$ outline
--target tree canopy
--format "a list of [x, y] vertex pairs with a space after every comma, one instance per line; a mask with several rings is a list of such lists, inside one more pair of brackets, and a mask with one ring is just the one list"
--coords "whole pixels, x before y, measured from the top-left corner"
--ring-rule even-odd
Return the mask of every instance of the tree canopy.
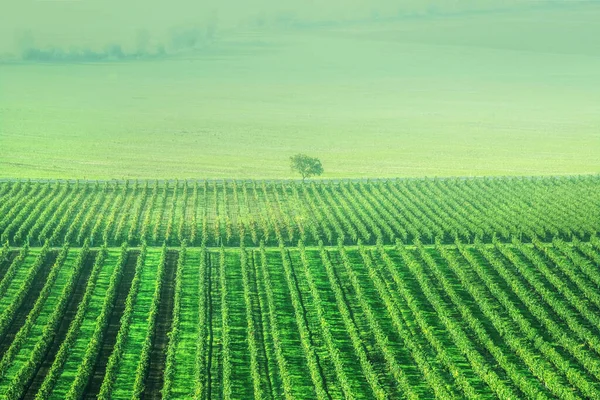
[[290, 156], [292, 170], [298, 172], [302, 177], [303, 181], [307, 178], [314, 176], [320, 176], [323, 172], [323, 168], [321, 162], [318, 158], [308, 156], [304, 154], [297, 154], [291, 157]]

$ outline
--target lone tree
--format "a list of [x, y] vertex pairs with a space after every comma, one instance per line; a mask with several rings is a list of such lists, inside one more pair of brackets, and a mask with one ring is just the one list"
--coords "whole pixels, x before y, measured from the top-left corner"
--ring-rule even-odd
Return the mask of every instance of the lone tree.
[[297, 154], [289, 158], [291, 161], [291, 167], [293, 171], [297, 171], [302, 177], [303, 182], [308, 177], [321, 175], [323, 172], [323, 168], [321, 162], [318, 158], [310, 157], [304, 154]]

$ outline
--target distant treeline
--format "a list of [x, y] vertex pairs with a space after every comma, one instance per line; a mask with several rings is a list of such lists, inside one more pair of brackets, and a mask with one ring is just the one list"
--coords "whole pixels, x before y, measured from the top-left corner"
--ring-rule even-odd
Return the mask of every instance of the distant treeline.
[[44, 48], [33, 48], [25, 49], [21, 55], [21, 59], [25, 61], [44, 62], [76, 62], [113, 61], [164, 56], [166, 53], [164, 47], [160, 47], [153, 53], [145, 53], [135, 52], [131, 53], [123, 51], [122, 46], [115, 44], [106, 47], [104, 51], [98, 51], [87, 48], [85, 49], [74, 48], [66, 50], [58, 47]]
[[[174, 26], [165, 33], [152, 32], [146, 29], [140, 29], [131, 36], [104, 44], [74, 46], [70, 44], [60, 45], [56, 44], [40, 45], [37, 36], [30, 30], [16, 32], [16, 53], [0, 55], [0, 61], [51, 62], [101, 62], [140, 59], [152, 59], [168, 57], [183, 52], [203, 49], [214, 43], [218, 36], [218, 19], [216, 14], [190, 24]], [[237, 26], [255, 29], [308, 29], [320, 27], [369, 22], [395, 21], [410, 18], [468, 15], [491, 12], [517, 10], [531, 8], [564, 7], [573, 7], [572, 2], [545, 0], [524, 3], [514, 0], [503, 3], [497, 3], [491, 0], [474, 3], [467, 7], [456, 7], [437, 0], [423, 0], [418, 7], [398, 7], [382, 10], [374, 8], [359, 17], [339, 18], [309, 18], [293, 10], [278, 11], [270, 13], [260, 11]], [[594, 4], [594, 1], [581, 0], [578, 5]], [[226, 30], [232, 27], [222, 26]]]
[[67, 48], [60, 46], [38, 46], [32, 31], [20, 32], [17, 36], [17, 51], [16, 58], [22, 61], [35, 62], [85, 62], [118, 61], [137, 59], [147, 59], [160, 58], [184, 51], [204, 48], [215, 41], [216, 33], [216, 24], [210, 23], [204, 26], [178, 27], [171, 29], [165, 38], [153, 38], [147, 30], [139, 30], [133, 44], [110, 43], [102, 47], [71, 46]]

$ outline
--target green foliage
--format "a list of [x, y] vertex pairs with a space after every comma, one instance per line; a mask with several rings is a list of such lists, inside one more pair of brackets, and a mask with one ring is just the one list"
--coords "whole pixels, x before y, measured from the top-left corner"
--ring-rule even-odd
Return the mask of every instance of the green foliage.
[[178, 247], [184, 240], [191, 246], [221, 246], [258, 245], [261, 240], [268, 246], [277, 246], [281, 240], [288, 246], [302, 240], [307, 245], [317, 245], [321, 239], [328, 245], [335, 245], [340, 238], [347, 245], [361, 242], [372, 245], [379, 240], [392, 245], [397, 237], [408, 244], [418, 240], [431, 245], [437, 236], [444, 243], [453, 243], [457, 238], [469, 244], [477, 240], [489, 243], [494, 239], [507, 243], [513, 236], [529, 243], [535, 236], [546, 242], [554, 237], [564, 240], [587, 240], [600, 229], [600, 220], [592, 216], [600, 199], [600, 179], [597, 175], [571, 177], [377, 180], [373, 181], [313, 181], [309, 182], [227, 181], [140, 182], [136, 183], [114, 182], [109, 185], [92, 183], [36, 182], [0, 183], [0, 190], [6, 217], [0, 217], [0, 239], [17, 247], [28, 241], [34, 246], [41, 246], [48, 238], [54, 246], [67, 242], [72, 245], [80, 245], [89, 237], [91, 247], [106, 244], [115, 247], [125, 241], [133, 247], [145, 241], [152, 247], [164, 243]]
[[123, 268], [127, 259], [127, 246], [125, 242], [121, 247], [119, 258], [111, 276], [109, 286], [103, 303], [101, 312], [97, 319], [95, 329], [86, 348], [82, 363], [79, 366], [74, 379], [66, 396], [67, 399], [74, 400], [81, 398], [93, 372], [95, 363], [101, 348], [104, 337], [114, 305], [114, 301], [117, 295], [117, 289], [123, 273]]
[[98, 399], [110, 399], [117, 372], [123, 355], [124, 347], [128, 337], [131, 320], [134, 309], [136, 298], [139, 289], [142, 271], [145, 266], [146, 250], [146, 245], [143, 244], [136, 262], [135, 271], [131, 284], [128, 295], [125, 302], [125, 309], [121, 318], [121, 324], [116, 338], [116, 342], [108, 361], [104, 378], [98, 395]]
[[[33, 324], [39, 325], [43, 326], [41, 334], [35, 345], [28, 359], [20, 368], [14, 377], [6, 393], [8, 398], [18, 398], [22, 396], [27, 388], [28, 384], [37, 372], [38, 368], [56, 337], [58, 332], [60, 322], [64, 316], [67, 307], [86, 259], [89, 253], [89, 243], [86, 241], [78, 253], [74, 265], [67, 282], [64, 286], [57, 301], [53, 305], [52, 312], [47, 321], [36, 321], [34, 318], [30, 317], [13, 342], [9, 351], [16, 353], [15, 348], [24, 343], [30, 331], [29, 324], [33, 330]], [[48, 283], [55, 280], [52, 275], [60, 268], [66, 259], [68, 248], [66, 245], [57, 259], [57, 263], [48, 278]], [[35, 315], [34, 312], [40, 303], [40, 300], [44, 301], [51, 294], [45, 295], [44, 288], [30, 315]]]
[[[173, 318], [166, 351], [165, 377], [162, 395], [166, 398], [201, 398], [210, 390], [231, 398], [243, 383], [256, 400], [272, 394], [278, 398], [318, 397], [345, 398], [371, 397], [381, 399], [402, 395], [407, 398], [478, 398], [483, 395], [509, 399], [520, 393], [533, 398], [596, 398], [600, 367], [596, 354], [600, 347], [595, 330], [600, 327], [600, 318], [595, 311], [600, 302], [594, 288], [600, 277], [591, 260], [600, 259], [600, 244], [595, 236], [589, 241], [576, 240], [571, 243], [556, 239], [550, 243], [534, 238], [530, 245], [513, 238], [512, 243], [466, 243], [459, 238], [449, 245], [436, 238], [431, 246], [417, 241], [409, 247], [398, 240], [395, 246], [384, 245], [383, 237], [374, 245], [346, 246], [341, 240], [337, 247], [307, 247], [301, 240], [296, 247], [277, 247], [200, 249], [180, 247], [174, 286]], [[111, 386], [126, 374], [133, 378], [132, 398], [140, 398], [145, 388], [155, 334], [168, 248], [164, 245], [161, 250], [142, 247], [117, 336], [105, 373], [99, 398], [111, 398]], [[64, 246], [31, 313], [0, 362], [0, 394], [10, 397], [22, 396], [47, 355], [89, 249], [86, 242], [75, 258], [65, 258], [69, 248]], [[60, 375], [71, 374], [75, 379], [67, 398], [80, 398], [92, 375], [99, 352], [104, 351], [108, 315], [116, 297], [115, 289], [129, 250], [123, 246], [104, 298], [90, 304], [97, 276], [106, 258], [106, 249], [99, 250], [83, 298], [35, 399], [55, 398], [54, 387]], [[147, 311], [147, 331], [134, 362], [124, 363], [129, 330], [138, 322], [132, 318], [140, 291], [153, 289]], [[88, 343], [78, 369], [65, 371], [65, 362], [76, 339]], [[82, 336], [81, 325], [91, 307], [100, 309], [95, 329]], [[198, 378], [173, 385], [181, 363], [189, 363]], [[158, 268], [150, 286], [138, 284], [143, 268]], [[190, 301], [197, 301], [199, 313], [206, 316], [189, 325]], [[144, 263], [144, 254], [161, 252], [158, 263]], [[59, 268], [73, 269], [66, 280], [57, 281]], [[187, 299], [182, 296], [192, 285], [199, 298]], [[200, 258], [198, 267], [185, 262], [186, 257]], [[185, 274], [188, 267], [201, 268], [199, 275]], [[180, 346], [184, 339], [196, 347]], [[241, 333], [247, 340], [237, 342]]]
[[[164, 384], [157, 390], [164, 399], [217, 397], [228, 398], [377, 398], [501, 398], [598, 398], [600, 377], [600, 315], [600, 271], [600, 240], [597, 235], [598, 177], [557, 178], [311, 182], [305, 185], [297, 182], [139, 182], [106, 184], [20, 182], [0, 184], [1, 207], [11, 219], [0, 222], [8, 241], [29, 231], [33, 239], [17, 250], [7, 241], [0, 249], [0, 336], [6, 341], [0, 362], [0, 397], [82, 398], [102, 359], [108, 359], [98, 398], [119, 398], [125, 389], [132, 398], [145, 398], [151, 363], [163, 370]], [[172, 298], [164, 298], [167, 254], [178, 251]], [[142, 243], [130, 286], [120, 284], [127, 260], [137, 241]], [[166, 336], [157, 338], [157, 326], [169, 320], [158, 312], [164, 304], [172, 308], [172, 320]], [[126, 299], [117, 330], [108, 332], [118, 297]], [[85, 286], [77, 287], [86, 261], [98, 252]], [[157, 344], [165, 341], [164, 358], [152, 359]], [[91, 247], [91, 238], [107, 241], [99, 250]], [[146, 245], [145, 240], [163, 240], [162, 249]], [[119, 250], [106, 247], [117, 240], [125, 241]], [[42, 238], [47, 240], [42, 248], [30, 247]], [[41, 388], [34, 394], [29, 390], [33, 381]], [[82, 249], [69, 248], [83, 238]], [[79, 304], [71, 303], [78, 289]], [[36, 282], [42, 271], [47, 278]], [[63, 245], [52, 249], [51, 241]], [[61, 200], [45, 199], [52, 194]]]
[[98, 275], [107, 255], [107, 249], [104, 247], [98, 251], [82, 300], [78, 306], [77, 312], [57, 353], [54, 361], [43, 382], [36, 396], [36, 400], [43, 400], [49, 398], [59, 376], [62, 372], [70, 351], [76, 340], [79, 330], [84, 319], [87, 308], [90, 302], [95, 288]]
[[301, 175], [303, 181], [307, 178], [314, 176], [320, 176], [323, 172], [323, 168], [321, 162], [318, 158], [308, 156], [304, 154], [297, 154], [291, 157], [290, 156], [291, 165], [291, 169]]

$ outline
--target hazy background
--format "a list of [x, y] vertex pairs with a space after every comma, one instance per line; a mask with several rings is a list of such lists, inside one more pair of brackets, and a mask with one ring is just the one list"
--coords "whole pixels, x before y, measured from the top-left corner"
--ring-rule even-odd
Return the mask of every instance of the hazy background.
[[95, 52], [114, 52], [115, 45], [125, 54], [175, 52], [187, 47], [201, 48], [219, 37], [241, 28], [289, 28], [308, 27], [325, 24], [338, 24], [361, 21], [382, 21], [395, 18], [461, 14], [486, 11], [514, 10], [587, 3], [587, 1], [559, 0], [395, 0], [328, 0], [324, 1], [308, 0], [213, 0], [205, 1], [183, 0], [155, 1], [137, 0], [3, 0], [0, 16], [0, 52], [7, 56], [20, 56], [31, 48], [76, 53], [89, 50]]
[[293, 153], [303, 151], [322, 158], [327, 176], [386, 176], [598, 173], [600, 146], [600, 3], [595, 1], [308, 1], [112, 1], [30, 1], [2, 0], [0, 8], [0, 177], [85, 177], [89, 178], [152, 177], [290, 177], [287, 159]]

